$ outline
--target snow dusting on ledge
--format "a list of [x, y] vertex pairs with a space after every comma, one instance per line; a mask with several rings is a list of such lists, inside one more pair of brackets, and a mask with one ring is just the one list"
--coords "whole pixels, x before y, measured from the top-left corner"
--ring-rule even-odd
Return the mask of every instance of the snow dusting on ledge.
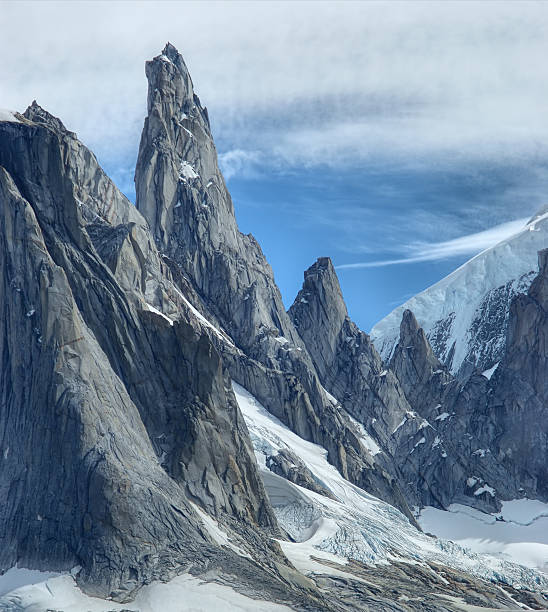
[[8, 122], [21, 123], [21, 121], [15, 117], [15, 113], [6, 109], [0, 109], [0, 122]]

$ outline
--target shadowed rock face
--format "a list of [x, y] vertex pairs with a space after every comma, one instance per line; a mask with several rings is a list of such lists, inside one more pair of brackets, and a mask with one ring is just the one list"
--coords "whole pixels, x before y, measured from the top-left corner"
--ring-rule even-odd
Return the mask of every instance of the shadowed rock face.
[[[397, 429], [399, 465], [407, 480], [413, 481], [422, 504], [435, 505], [445, 508], [452, 503], [461, 503], [489, 511], [499, 508], [500, 500], [518, 497], [519, 484], [492, 453], [492, 439], [480, 434], [479, 424], [489, 421], [489, 412], [486, 406], [488, 381], [485, 377], [475, 374], [464, 385], [454, 378], [435, 356], [424, 332], [411, 311], [405, 311], [400, 328], [400, 338], [389, 365], [399, 380], [413, 412], [406, 416], [404, 426], [410, 428], [414, 435], [408, 436], [403, 426]], [[476, 490], [488, 486], [484, 493], [476, 495]]]
[[517, 296], [511, 304], [505, 356], [491, 378], [490, 411], [493, 416], [495, 446], [498, 457], [521, 481], [525, 489], [531, 488], [544, 499], [548, 499], [548, 303], [548, 249], [539, 252], [539, 273], [529, 288], [528, 293]]

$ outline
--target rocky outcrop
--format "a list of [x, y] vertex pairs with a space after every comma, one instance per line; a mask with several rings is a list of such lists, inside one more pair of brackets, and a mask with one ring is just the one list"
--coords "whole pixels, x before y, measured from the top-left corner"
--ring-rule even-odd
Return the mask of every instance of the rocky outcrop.
[[426, 417], [436, 416], [435, 409], [445, 392], [444, 388], [453, 378], [435, 355], [423, 329], [419, 325], [411, 310], [406, 310], [403, 314], [400, 330], [400, 338], [389, 364], [402, 386], [406, 397], [412, 406], [420, 408], [420, 413]]

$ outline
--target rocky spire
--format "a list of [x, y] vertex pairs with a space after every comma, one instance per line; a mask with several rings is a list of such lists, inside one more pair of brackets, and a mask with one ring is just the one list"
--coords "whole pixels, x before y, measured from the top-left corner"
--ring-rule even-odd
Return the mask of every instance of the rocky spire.
[[44, 125], [62, 134], [67, 134], [75, 137], [75, 134], [68, 131], [60, 119], [54, 116], [44, 109], [34, 100], [31, 105], [27, 108], [23, 114], [25, 118], [34, 123]]
[[248, 348], [261, 338], [282, 336], [293, 342], [298, 342], [298, 337], [287, 316], [271, 270], [254, 238], [250, 235], [244, 236], [238, 231], [231, 199], [218, 166], [216, 149], [211, 136], [207, 112], [194, 92], [191, 79], [182, 57], [172, 45], [168, 44], [162, 53], [146, 64], [146, 73], [149, 81], [148, 112], [142, 135], [135, 177], [138, 208], [149, 221], [158, 247], [180, 267], [199, 291], [207, 306], [240, 346]]
[[324, 257], [318, 259], [313, 265], [304, 272], [304, 283], [289, 311], [290, 316], [306, 346], [313, 358], [316, 368], [321, 379], [325, 379], [326, 375], [331, 368], [335, 357], [340, 333], [347, 316], [347, 311], [341, 291], [338, 279], [330, 258]]
[[390, 368], [394, 371], [404, 390], [406, 396], [413, 407], [421, 406], [421, 414], [426, 415], [430, 407], [436, 405], [439, 397], [443, 390], [443, 386], [451, 378], [446, 369], [435, 355], [423, 329], [419, 325], [414, 315], [410, 310], [405, 310], [403, 315], [400, 327], [400, 338], [390, 361]]

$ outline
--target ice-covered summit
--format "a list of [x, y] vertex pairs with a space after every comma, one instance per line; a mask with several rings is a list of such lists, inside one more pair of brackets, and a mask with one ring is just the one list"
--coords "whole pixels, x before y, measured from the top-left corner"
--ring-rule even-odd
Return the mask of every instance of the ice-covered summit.
[[481, 372], [493, 367], [501, 359], [504, 349], [510, 302], [516, 294], [526, 292], [538, 270], [537, 252], [548, 245], [548, 210], [544, 207], [517, 233], [475, 256], [448, 276], [398, 307], [371, 329], [371, 338], [384, 359], [389, 358], [398, 340], [400, 323], [405, 310], [411, 310], [425, 331], [436, 354], [453, 372], [467, 375], [477, 367]]

